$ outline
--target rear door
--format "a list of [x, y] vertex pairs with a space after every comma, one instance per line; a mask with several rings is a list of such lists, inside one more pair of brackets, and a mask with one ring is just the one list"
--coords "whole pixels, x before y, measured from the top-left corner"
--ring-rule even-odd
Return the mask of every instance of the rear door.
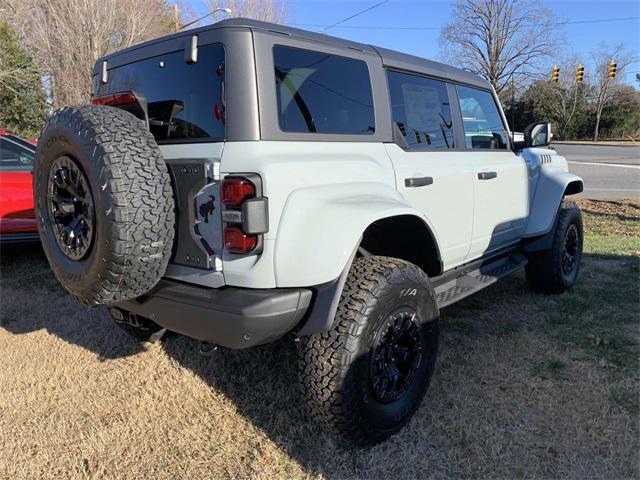
[[37, 231], [35, 219], [32, 189], [32, 175], [35, 147], [24, 141], [18, 139], [14, 140], [9, 137], [0, 137], [0, 233], [5, 234], [35, 233]]
[[388, 79], [395, 143], [385, 145], [394, 167], [397, 188], [411, 205], [423, 212], [431, 224], [440, 249], [444, 270], [449, 269], [463, 263], [469, 251], [473, 227], [474, 171], [469, 156], [457, 146], [450, 100], [453, 87], [443, 81], [411, 73], [389, 70], [387, 74]]
[[457, 93], [463, 124], [465, 145], [473, 166], [474, 200], [473, 234], [469, 256], [470, 260], [488, 254], [519, 240], [524, 230], [529, 209], [528, 172], [524, 159], [516, 155], [510, 147], [508, 132], [500, 109], [493, 92], [464, 86], [457, 85]]

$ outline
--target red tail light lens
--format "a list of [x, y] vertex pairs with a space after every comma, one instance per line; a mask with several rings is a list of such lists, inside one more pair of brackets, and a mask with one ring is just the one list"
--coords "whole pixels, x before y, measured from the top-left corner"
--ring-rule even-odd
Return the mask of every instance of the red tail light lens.
[[134, 93], [129, 91], [124, 91], [98, 97], [93, 98], [90, 102], [94, 105], [113, 106], [131, 104], [137, 101], [136, 97]]
[[231, 206], [238, 206], [242, 204], [244, 200], [255, 196], [256, 192], [255, 186], [248, 180], [241, 178], [231, 178], [223, 180], [221, 187], [221, 200], [224, 205]]
[[253, 235], [246, 235], [239, 227], [226, 227], [224, 230], [224, 241], [225, 249], [233, 253], [247, 253], [254, 249], [257, 243], [257, 236]]

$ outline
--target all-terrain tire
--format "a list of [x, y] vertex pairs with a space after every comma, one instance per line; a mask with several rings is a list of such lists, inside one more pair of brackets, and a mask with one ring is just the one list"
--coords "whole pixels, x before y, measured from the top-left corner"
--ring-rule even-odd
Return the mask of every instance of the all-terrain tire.
[[[142, 121], [130, 113], [117, 108], [88, 105], [58, 109], [49, 119], [43, 128], [38, 142], [34, 172], [34, 198], [38, 228], [43, 248], [56, 278], [81, 303], [110, 305], [137, 297], [150, 290], [164, 274], [170, 257], [173, 244], [175, 219], [173, 194], [169, 173], [155, 140]], [[91, 194], [95, 224], [92, 229], [89, 249], [82, 258], [71, 258], [56, 235], [60, 213], [49, 199], [51, 187], [55, 189], [56, 169], [61, 162], [78, 175], [83, 174]]]
[[[545, 250], [528, 254], [528, 263], [525, 269], [527, 281], [532, 289], [538, 293], [551, 294], [559, 294], [572, 287], [576, 282], [579, 272], [583, 246], [583, 224], [580, 210], [576, 203], [571, 201], [563, 201], [560, 207], [554, 229], [551, 247]], [[567, 261], [567, 241], [573, 245], [572, 250], [574, 250], [571, 261]]]
[[[385, 257], [363, 257], [355, 259], [345, 285], [332, 328], [327, 332], [304, 337], [298, 343], [298, 366], [300, 383], [310, 412], [319, 423], [351, 446], [361, 447], [381, 442], [396, 432], [410, 419], [421, 403], [429, 384], [434, 368], [437, 355], [439, 334], [438, 308], [428, 278], [420, 268], [402, 260]], [[421, 351], [418, 363], [412, 362], [415, 368], [403, 394], [396, 398], [395, 394], [384, 398], [376, 388], [382, 385], [376, 369], [380, 356], [381, 340], [387, 339], [403, 312], [407, 312], [414, 317], [409, 319]], [[388, 348], [383, 353], [396, 351]]]

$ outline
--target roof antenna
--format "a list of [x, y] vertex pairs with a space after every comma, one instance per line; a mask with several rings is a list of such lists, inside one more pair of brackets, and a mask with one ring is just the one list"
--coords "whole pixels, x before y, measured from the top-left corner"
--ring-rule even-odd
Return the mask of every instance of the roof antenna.
[[199, 18], [180, 27], [177, 31], [183, 30], [183, 29], [192, 25], [209, 16], [214, 15], [219, 12], [224, 12], [230, 17], [233, 11], [229, 8], [216, 8], [216, 9]]

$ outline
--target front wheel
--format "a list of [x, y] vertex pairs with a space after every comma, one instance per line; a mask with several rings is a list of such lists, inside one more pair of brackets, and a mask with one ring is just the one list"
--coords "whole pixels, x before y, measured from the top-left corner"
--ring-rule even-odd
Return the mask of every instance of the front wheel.
[[525, 268], [527, 281], [534, 291], [547, 294], [556, 294], [564, 292], [575, 284], [579, 272], [583, 246], [583, 227], [580, 209], [574, 202], [563, 201], [559, 210], [551, 247], [546, 250], [530, 254], [528, 258], [529, 262]]
[[399, 430], [411, 417], [419, 406], [429, 385], [437, 357], [439, 333], [438, 310], [428, 278], [421, 269], [405, 261], [384, 257], [363, 257], [355, 260], [344, 288], [332, 330], [303, 338], [299, 345], [299, 371], [302, 388], [311, 413], [323, 425], [353, 446], [367, 446], [380, 442]]

